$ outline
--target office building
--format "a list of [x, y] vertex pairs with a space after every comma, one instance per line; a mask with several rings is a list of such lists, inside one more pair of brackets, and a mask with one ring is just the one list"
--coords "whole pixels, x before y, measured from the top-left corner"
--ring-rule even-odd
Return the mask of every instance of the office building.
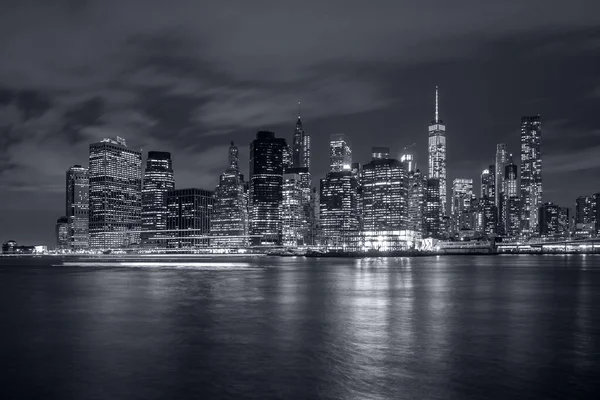
[[305, 206], [309, 200], [305, 196], [300, 174], [288, 171], [283, 176], [282, 199], [280, 213], [282, 236], [282, 245], [286, 247], [296, 247], [304, 245], [308, 234], [308, 221]]
[[174, 189], [175, 185], [172, 165], [171, 154], [167, 152], [150, 151], [147, 158], [142, 191], [142, 230], [141, 237], [142, 243], [145, 247], [154, 248], [162, 248], [166, 247], [167, 232], [161, 232], [167, 229], [167, 219], [168, 215], [167, 204], [167, 193]]
[[293, 137], [292, 154], [292, 167], [297, 168], [305, 168], [310, 171], [311, 156], [310, 147], [310, 135], [304, 131], [300, 115], [298, 115]]
[[440, 194], [440, 188], [439, 190], [440, 183], [438, 178], [428, 178], [425, 182], [425, 194], [423, 238], [429, 238], [440, 239], [442, 236], [442, 222]]
[[280, 209], [282, 198], [283, 175], [285, 166], [284, 160], [288, 147], [284, 138], [276, 138], [274, 132], [264, 131], [258, 131], [256, 139], [250, 144], [250, 192], [249, 196], [250, 206], [250, 233], [259, 237], [253, 237], [253, 244], [276, 245], [281, 244], [281, 228]]
[[216, 187], [214, 195], [214, 205], [210, 221], [211, 244], [220, 248], [242, 248], [248, 246], [248, 209], [246, 187], [243, 175], [239, 170], [239, 164], [238, 149], [232, 141], [229, 150], [229, 166], [226, 171], [221, 174], [218, 186]]
[[416, 232], [418, 236], [422, 236], [424, 232], [425, 193], [426, 189], [426, 179], [418, 169], [417, 171], [408, 172], [408, 208], [407, 229]]
[[74, 165], [67, 170], [66, 175], [66, 216], [69, 221], [69, 248], [74, 251], [86, 249], [89, 247], [89, 174], [88, 169], [79, 165]]
[[140, 243], [141, 216], [141, 183], [142, 177], [141, 168], [142, 160], [140, 151], [128, 148], [124, 139], [117, 136], [116, 140], [107, 138], [90, 145], [89, 162], [89, 222], [90, 246], [97, 249], [108, 249], [129, 247]]
[[507, 163], [505, 167], [502, 210], [502, 215], [503, 235], [510, 237], [516, 237], [519, 235], [521, 226], [520, 221], [521, 214], [520, 209], [520, 199], [518, 191], [518, 166], [514, 164], [512, 154], [507, 158]]
[[495, 202], [495, 181], [496, 177], [495, 170], [495, 165], [490, 165], [488, 168], [483, 170], [481, 176], [481, 185], [480, 198], [487, 198], [492, 200], [492, 202]]
[[383, 251], [403, 250], [414, 246], [415, 237], [413, 231], [408, 231], [408, 176], [403, 164], [398, 160], [389, 158], [389, 148], [373, 148], [371, 161], [363, 166], [361, 179], [362, 201], [362, 207], [364, 246], [367, 250], [372, 249]]
[[66, 250], [70, 249], [70, 235], [69, 218], [65, 216], [58, 218], [55, 226], [56, 248], [60, 250]]
[[555, 204], [549, 202], [544, 204], [538, 209], [539, 217], [540, 235], [544, 238], [563, 238], [569, 235], [569, 209], [566, 207], [561, 207]]
[[439, 116], [438, 88], [436, 85], [435, 98], [435, 116], [428, 129], [429, 136], [428, 141], [429, 171], [428, 178], [434, 178], [439, 180], [441, 211], [442, 215], [446, 215], [447, 211], [446, 167], [446, 128]]
[[210, 224], [213, 206], [213, 192], [206, 190], [194, 188], [188, 188], [186, 189], [177, 189], [167, 192], [167, 208], [168, 212], [167, 223], [167, 229], [169, 232], [168, 249], [177, 249], [192, 250], [205, 248], [209, 246]]
[[411, 172], [415, 172], [416, 168], [416, 163], [413, 154], [404, 152], [401, 156], [400, 160], [404, 165], [406, 171], [410, 174]]
[[474, 226], [474, 216], [473, 214], [474, 210], [473, 203], [474, 199], [473, 190], [473, 179], [458, 178], [453, 180], [453, 184], [451, 210], [451, 220], [452, 226], [451, 230], [455, 237], [473, 236]]
[[359, 192], [359, 183], [356, 175], [350, 171], [329, 172], [320, 182], [319, 205], [319, 219], [321, 237], [320, 244], [331, 250], [356, 251], [360, 248], [360, 218], [359, 207], [360, 203]]
[[539, 223], [538, 225], [539, 208], [542, 204], [542, 171], [541, 148], [541, 120], [539, 115], [535, 116], [528, 116], [522, 117], [521, 124], [521, 202], [521, 236], [528, 237], [535, 235], [539, 232]]
[[350, 147], [347, 142], [344, 134], [332, 134], [330, 137], [330, 172], [337, 172], [345, 170], [350, 170], [352, 162], [352, 152]]

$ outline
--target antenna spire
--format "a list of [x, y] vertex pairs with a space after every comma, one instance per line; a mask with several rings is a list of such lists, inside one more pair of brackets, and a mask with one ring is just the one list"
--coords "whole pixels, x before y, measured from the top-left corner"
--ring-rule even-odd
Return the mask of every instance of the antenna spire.
[[435, 95], [435, 122], [436, 124], [439, 123], [439, 110], [438, 91], [438, 86], [436, 86]]
[[300, 101], [298, 101], [297, 106], [297, 111], [298, 117], [300, 120]]

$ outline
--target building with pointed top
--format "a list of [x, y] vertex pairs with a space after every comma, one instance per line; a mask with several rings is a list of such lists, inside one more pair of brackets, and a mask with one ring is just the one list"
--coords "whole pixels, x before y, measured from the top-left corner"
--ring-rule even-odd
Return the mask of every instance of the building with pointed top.
[[441, 208], [442, 215], [447, 215], [447, 195], [446, 182], [447, 178], [446, 167], [446, 128], [439, 116], [439, 103], [438, 88], [436, 85], [435, 98], [435, 113], [434, 120], [430, 123], [428, 131], [429, 135], [428, 143], [429, 169], [428, 174], [429, 178], [434, 178], [439, 180], [439, 184]]
[[541, 148], [541, 119], [539, 115], [536, 116], [524, 116], [521, 120], [521, 197], [521, 235], [527, 237], [539, 234], [539, 213], [538, 211], [542, 204], [542, 171]]

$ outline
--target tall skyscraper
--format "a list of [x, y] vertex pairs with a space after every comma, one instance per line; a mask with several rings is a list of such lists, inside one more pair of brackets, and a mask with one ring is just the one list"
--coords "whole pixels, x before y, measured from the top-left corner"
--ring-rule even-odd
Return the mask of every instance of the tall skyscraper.
[[405, 169], [408, 173], [415, 172], [416, 168], [416, 164], [414, 159], [414, 155], [410, 153], [404, 153], [401, 155], [401, 159], [400, 161], [404, 164], [405, 168]]
[[[498, 213], [497, 218], [498, 221], [503, 221], [503, 216], [504, 212], [503, 208], [504, 202], [504, 198], [503, 194], [504, 186], [505, 168], [508, 158], [507, 144], [501, 143], [497, 144], [495, 168], [496, 173], [495, 182], [495, 205]], [[505, 225], [501, 223], [498, 226], [498, 235], [505, 235]]]
[[142, 160], [140, 151], [129, 149], [124, 139], [117, 136], [116, 140], [106, 138], [99, 142], [90, 145], [89, 162], [89, 221], [90, 245], [94, 248], [106, 249], [126, 247], [140, 243], [141, 214], [141, 182], [142, 178], [141, 167]]
[[539, 115], [535, 116], [523, 116], [521, 122], [521, 234], [526, 237], [538, 234], [539, 230], [538, 216], [539, 216], [538, 210], [542, 203], [542, 171], [541, 148], [541, 120]]
[[473, 216], [473, 202], [474, 198], [473, 193], [473, 179], [457, 178], [453, 182], [451, 211], [452, 223], [452, 231], [456, 236], [461, 235], [462, 231], [474, 231]]
[[363, 166], [361, 181], [362, 197], [363, 231], [366, 249], [376, 249], [384, 251], [400, 250], [412, 247], [414, 239], [414, 232], [408, 230], [408, 176], [403, 164], [398, 160], [389, 158], [389, 149], [376, 147], [372, 150], [373, 157], [371, 161]]
[[545, 203], [538, 209], [539, 217], [540, 236], [550, 238], [562, 238], [569, 235], [569, 209], [566, 207], [561, 207], [552, 203]]
[[512, 154], [509, 154], [505, 168], [502, 211], [502, 220], [504, 228], [503, 234], [509, 237], [514, 237], [518, 236], [520, 229], [520, 200], [518, 192], [518, 166], [514, 164]]
[[175, 188], [172, 164], [171, 154], [167, 152], [150, 151], [147, 158], [142, 191], [142, 230], [147, 232], [142, 232], [141, 235], [142, 244], [147, 247], [160, 248], [164, 248], [167, 244], [166, 240], [167, 236], [166, 232], [155, 232], [167, 229], [167, 218], [168, 214], [167, 205], [167, 193]]
[[337, 172], [345, 170], [350, 170], [352, 162], [352, 152], [350, 147], [346, 141], [344, 134], [332, 134], [330, 137], [330, 172]]
[[69, 221], [69, 248], [74, 251], [85, 249], [89, 247], [89, 176], [88, 169], [79, 165], [74, 165], [66, 171], [66, 216]]
[[430, 178], [425, 181], [425, 195], [424, 218], [424, 229], [423, 238], [429, 238], [440, 239], [442, 235], [441, 228], [442, 221], [441, 214], [440, 188], [439, 190], [440, 182], [438, 178]]
[[298, 115], [293, 137], [292, 154], [292, 166], [295, 168], [306, 168], [310, 171], [310, 135], [304, 131], [300, 115]]
[[211, 225], [210, 230], [212, 238], [210, 243], [216, 246], [230, 248], [238, 248], [248, 246], [247, 234], [248, 236], [248, 210], [245, 189], [244, 178], [239, 169], [238, 149], [232, 141], [229, 150], [229, 166], [227, 170], [221, 174], [219, 184], [215, 189], [214, 198], [214, 205], [211, 218]]
[[194, 188], [172, 190], [167, 193], [167, 207], [168, 211], [167, 224], [170, 236], [167, 247], [173, 249], [195, 249], [208, 247], [211, 241], [206, 237], [210, 235], [210, 223], [213, 206], [213, 192], [207, 190]]
[[359, 247], [360, 221], [359, 206], [360, 200], [358, 190], [358, 180], [356, 175], [350, 171], [327, 172], [326, 178], [320, 180], [320, 194], [319, 198], [320, 204], [319, 208], [320, 212], [319, 218], [322, 237], [322, 244], [329, 249], [348, 251], [356, 251]]
[[418, 236], [422, 236], [424, 232], [424, 222], [425, 200], [426, 180], [419, 170], [408, 172], [408, 224], [407, 229], [416, 232]]
[[490, 165], [488, 169], [483, 169], [481, 176], [481, 191], [480, 198], [486, 198], [494, 200], [495, 198], [495, 165]]
[[250, 144], [250, 192], [249, 196], [250, 206], [250, 235], [261, 235], [260, 239], [253, 239], [253, 244], [281, 244], [281, 228], [280, 209], [282, 197], [282, 190], [284, 167], [284, 155], [288, 147], [284, 138], [276, 138], [274, 132], [258, 131], [256, 139]]
[[287, 247], [295, 247], [303, 245], [308, 232], [308, 222], [305, 213], [305, 205], [307, 200], [302, 187], [301, 174], [287, 171], [283, 176], [282, 199], [280, 210], [280, 214], [282, 235], [282, 244]]
[[60, 250], [68, 250], [70, 247], [69, 218], [63, 216], [58, 219], [55, 226], [56, 248]]
[[429, 178], [435, 178], [439, 180], [441, 208], [442, 215], [446, 215], [447, 211], [446, 166], [446, 128], [439, 116], [438, 88], [436, 85], [435, 98], [435, 115], [434, 119], [429, 126], [428, 152], [429, 158]]

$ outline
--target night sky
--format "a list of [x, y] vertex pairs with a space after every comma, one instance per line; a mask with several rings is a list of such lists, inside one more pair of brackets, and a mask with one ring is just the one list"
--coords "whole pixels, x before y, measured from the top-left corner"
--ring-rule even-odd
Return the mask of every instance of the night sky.
[[172, 152], [177, 187], [199, 187], [213, 190], [227, 162], [227, 147], [232, 139], [239, 145], [242, 169], [247, 173], [248, 147], [257, 130], [268, 129], [291, 142], [299, 100], [304, 128], [312, 135], [313, 181], [323, 176], [328, 166], [328, 138], [331, 133], [346, 133], [352, 146], [355, 162], [369, 162], [371, 146], [389, 146], [395, 156], [411, 143], [419, 164], [426, 171], [428, 124], [433, 117], [435, 85], [440, 86], [440, 114], [447, 127], [448, 186], [455, 177], [473, 178], [479, 196], [479, 172], [494, 161], [496, 143], [506, 142], [518, 160], [520, 116], [542, 114], [543, 199], [572, 207], [577, 196], [600, 190], [600, 0], [414, 1], [304, 0], [300, 1], [48, 0], [3, 0], [0, 4], [0, 242], [13, 238], [23, 244], [54, 244], [54, 223], [64, 213], [65, 169], [74, 164], [88, 165], [88, 143], [115, 136], [125, 137], [130, 147]]

